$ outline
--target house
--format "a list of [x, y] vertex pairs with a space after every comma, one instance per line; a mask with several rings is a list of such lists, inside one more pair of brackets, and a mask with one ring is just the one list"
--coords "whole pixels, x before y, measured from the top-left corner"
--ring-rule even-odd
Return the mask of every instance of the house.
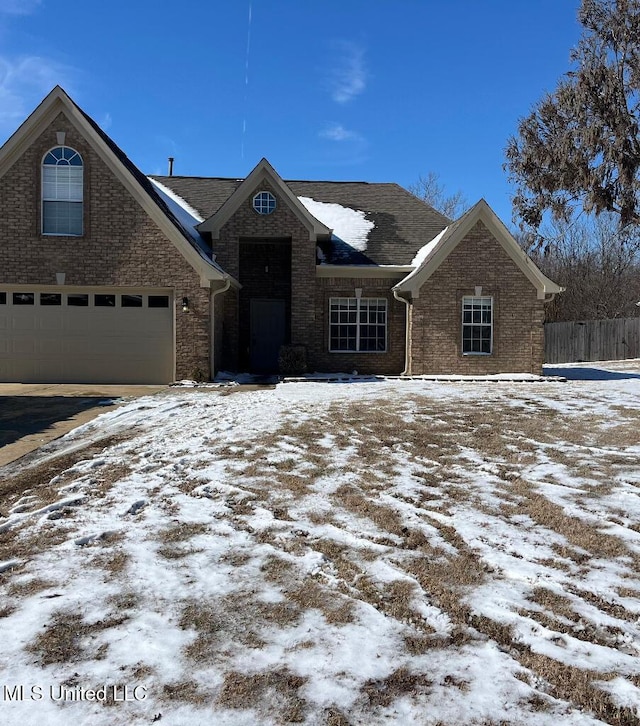
[[390, 374], [472, 374], [540, 372], [543, 359], [543, 307], [561, 288], [540, 273], [483, 199], [454, 223], [397, 185], [348, 182], [285, 181], [264, 158], [245, 179], [146, 177], [60, 87], [55, 88], [0, 149], [0, 380], [31, 382], [165, 382], [185, 378], [210, 378], [219, 369], [276, 371], [280, 354], [288, 355], [293, 369]]

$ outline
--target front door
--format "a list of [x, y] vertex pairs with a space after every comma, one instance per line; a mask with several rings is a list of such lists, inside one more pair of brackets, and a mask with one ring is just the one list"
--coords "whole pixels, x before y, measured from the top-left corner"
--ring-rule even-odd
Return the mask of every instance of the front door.
[[276, 372], [278, 368], [278, 356], [281, 345], [285, 343], [286, 333], [286, 305], [284, 300], [271, 300], [251, 299], [250, 304], [250, 367], [253, 372]]

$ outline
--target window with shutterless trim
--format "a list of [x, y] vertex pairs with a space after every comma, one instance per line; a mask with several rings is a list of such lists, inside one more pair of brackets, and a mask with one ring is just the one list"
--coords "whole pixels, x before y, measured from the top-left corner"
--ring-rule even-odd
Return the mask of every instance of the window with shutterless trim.
[[83, 232], [83, 175], [84, 167], [82, 158], [78, 152], [68, 146], [58, 146], [46, 153], [42, 165], [42, 234], [49, 235], [81, 236]]
[[268, 215], [275, 211], [276, 207], [276, 200], [273, 194], [268, 191], [260, 191], [254, 196], [252, 201], [254, 210], [259, 214], [264, 215]]
[[21, 292], [13, 292], [12, 299], [13, 305], [35, 305], [35, 293], [31, 293], [29, 292], [25, 293]]
[[62, 295], [59, 293], [40, 293], [39, 298], [41, 306], [62, 306]]
[[121, 307], [126, 308], [134, 308], [143, 307], [143, 296], [135, 294], [122, 294], [121, 299]]
[[492, 353], [493, 341], [493, 297], [478, 297], [464, 296], [462, 303], [462, 353], [470, 355], [488, 355]]
[[116, 294], [94, 294], [94, 307], [104, 307], [115, 308], [116, 304]]
[[387, 300], [383, 298], [329, 298], [329, 352], [386, 352], [387, 324]]
[[85, 293], [69, 293], [67, 296], [67, 305], [74, 307], [89, 307], [89, 295]]

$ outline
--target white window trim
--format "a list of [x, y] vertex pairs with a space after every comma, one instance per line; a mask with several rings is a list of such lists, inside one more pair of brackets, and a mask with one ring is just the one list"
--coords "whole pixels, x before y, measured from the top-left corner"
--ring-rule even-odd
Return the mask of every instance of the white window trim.
[[[40, 222], [41, 236], [47, 236], [80, 237], [84, 236], [84, 209], [85, 211], [84, 179], [85, 165], [83, 156], [74, 148], [62, 143], [50, 148], [45, 153], [42, 158], [40, 166], [40, 215], [41, 217]], [[48, 154], [59, 147], [64, 147], [72, 150], [77, 154], [81, 161], [82, 177], [82, 199], [77, 201], [65, 200], [57, 200], [45, 198], [44, 189], [45, 180], [44, 177], [44, 162]], [[79, 234], [59, 232], [46, 232], [44, 229], [44, 212], [45, 202], [52, 202], [54, 201], [66, 201], [81, 205], [82, 215], [82, 228]]]
[[[472, 296], [463, 296], [461, 308], [461, 350], [463, 356], [489, 356], [493, 355], [494, 349], [494, 314], [495, 308], [493, 296], [484, 295], [480, 296], [470, 295]], [[489, 300], [491, 305], [490, 342], [490, 352], [474, 351], [464, 351], [464, 332], [465, 326], [476, 327], [487, 327], [486, 323], [464, 323], [465, 301], [474, 301], [477, 300]]]
[[[268, 190], [261, 190], [255, 194], [252, 200], [252, 206], [254, 211], [261, 216], [267, 216], [275, 212], [277, 205], [277, 198]], [[261, 202], [258, 206], [257, 200], [262, 195], [268, 195], [267, 198], [269, 201], [273, 200], [273, 207], [269, 208], [270, 206], [263, 205]]]
[[[388, 300], [384, 298], [337, 296], [329, 298], [328, 348], [328, 352], [334, 354], [350, 355], [353, 354], [363, 355], [372, 354], [383, 354], [388, 352], [388, 335], [389, 309]], [[331, 329], [332, 325], [331, 321], [332, 301], [343, 299], [356, 300], [356, 350], [335, 350], [331, 348]], [[385, 307], [384, 342], [384, 350], [365, 351], [359, 350], [360, 344], [360, 312], [362, 300], [370, 301], [368, 300], [384, 301]]]

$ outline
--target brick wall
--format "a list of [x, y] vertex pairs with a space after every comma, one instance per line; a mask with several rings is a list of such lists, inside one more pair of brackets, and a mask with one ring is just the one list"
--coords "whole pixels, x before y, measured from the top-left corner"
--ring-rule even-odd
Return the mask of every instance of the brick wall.
[[[198, 275], [117, 179], [66, 117], [61, 113], [0, 180], [0, 251], [2, 256], [1, 279], [6, 284], [55, 285], [55, 272], [65, 272], [67, 285], [86, 285], [172, 288], [177, 303], [176, 322], [176, 339], [177, 379], [209, 374], [209, 291], [200, 287]], [[42, 236], [40, 199], [42, 158], [49, 149], [57, 145], [56, 131], [66, 131], [65, 145], [75, 148], [82, 156], [84, 163], [84, 233], [82, 237]], [[182, 313], [181, 302], [183, 296], [189, 297], [190, 313]]]
[[[423, 286], [418, 297], [412, 304], [410, 328], [411, 346], [410, 373], [415, 374], [451, 374], [477, 375], [521, 372], [541, 374], [543, 359], [543, 302], [537, 299], [536, 290], [482, 223], [478, 222]], [[475, 295], [475, 286], [482, 286], [482, 296], [493, 296], [494, 302], [493, 354], [487, 356], [462, 354], [462, 296]]]
[[[220, 239], [211, 241], [217, 262], [243, 285], [240, 302], [251, 297], [260, 297], [263, 285], [259, 284], [252, 291], [252, 285], [256, 282], [251, 274], [246, 281], [242, 279], [242, 270], [240, 264], [240, 245], [255, 241], [282, 240], [286, 238], [291, 250], [290, 267], [290, 322], [291, 344], [311, 347], [314, 334], [314, 298], [312, 292], [315, 283], [316, 243], [309, 240], [309, 232], [289, 207], [288, 203], [276, 189], [266, 182], [259, 182], [255, 188], [249, 191], [247, 197], [233, 216], [220, 230]], [[225, 322], [224, 345], [226, 352], [225, 359], [233, 370], [245, 362], [238, 359], [238, 346], [248, 335], [248, 331], [240, 330], [239, 301], [225, 306]], [[273, 213], [266, 215], [257, 214], [252, 205], [253, 196], [260, 191], [270, 191], [276, 199], [276, 208]]]
[[[313, 342], [309, 349], [308, 366], [310, 371], [338, 372], [349, 372], [356, 370], [360, 373], [398, 374], [403, 372], [405, 357], [405, 334], [406, 306], [394, 298], [391, 289], [401, 278], [394, 279], [384, 278], [317, 278], [315, 282], [315, 313]], [[328, 349], [329, 333], [329, 299], [333, 297], [355, 297], [355, 288], [362, 288], [362, 298], [385, 298], [387, 302], [388, 319], [387, 324], [387, 351], [383, 353], [330, 353]]]

